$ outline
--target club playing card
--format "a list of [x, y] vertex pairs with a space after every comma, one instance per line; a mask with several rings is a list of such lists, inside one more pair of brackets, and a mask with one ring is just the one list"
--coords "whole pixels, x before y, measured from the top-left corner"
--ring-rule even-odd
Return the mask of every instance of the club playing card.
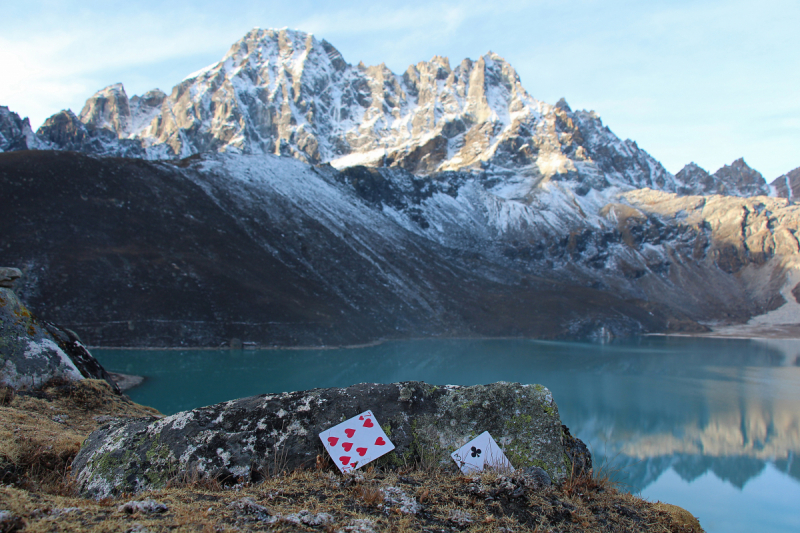
[[319, 434], [325, 448], [341, 472], [345, 473], [362, 466], [393, 450], [395, 447], [377, 421], [371, 411], [366, 411]]
[[458, 450], [450, 455], [464, 474], [471, 474], [482, 471], [488, 467], [500, 470], [508, 470], [512, 472], [515, 471], [509, 461], [488, 431], [485, 431]]

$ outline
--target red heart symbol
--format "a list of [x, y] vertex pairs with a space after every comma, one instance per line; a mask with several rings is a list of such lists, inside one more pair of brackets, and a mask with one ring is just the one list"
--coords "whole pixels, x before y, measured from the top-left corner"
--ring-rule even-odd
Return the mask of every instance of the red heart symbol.
[[364, 427], [368, 427], [369, 428], [374, 426], [372, 425], [374, 425], [370, 419], [368, 419], [363, 423]]
[[359, 417], [359, 420], [363, 420], [364, 419], [363, 415]]
[[349, 452], [353, 445], [353, 443], [347, 442], [345, 443], [343, 443], [343, 448], [344, 448], [346, 452]]
[[357, 464], [357, 462], [354, 462], [350, 464], [350, 466], [355, 468]]
[[378, 437], [375, 442], [375, 445], [381, 445], [381, 446], [386, 444], [385, 440], [381, 437]]
[[359, 455], [363, 457], [366, 453], [367, 452], [367, 448], [357, 448], [356, 450]]
[[342, 456], [341, 458], [340, 456], [340, 461], [345, 465], [350, 461], [350, 457], [348, 456]]
[[335, 446], [337, 443], [339, 439], [336, 437], [328, 437], [328, 441], [331, 446]]
[[345, 433], [348, 437], [348, 438], [352, 438], [352, 437], [356, 430], [354, 429], [347, 429], [346, 428]]

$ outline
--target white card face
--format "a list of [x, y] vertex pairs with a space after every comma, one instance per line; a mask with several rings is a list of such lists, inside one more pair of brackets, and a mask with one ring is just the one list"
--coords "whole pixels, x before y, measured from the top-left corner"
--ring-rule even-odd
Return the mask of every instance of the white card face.
[[319, 434], [324, 446], [338, 468], [343, 473], [359, 468], [396, 448], [375, 419], [371, 411], [366, 411]]
[[455, 452], [450, 455], [464, 474], [471, 474], [483, 471], [485, 468], [489, 467], [500, 470], [514, 471], [513, 467], [503, 452], [487, 430]]

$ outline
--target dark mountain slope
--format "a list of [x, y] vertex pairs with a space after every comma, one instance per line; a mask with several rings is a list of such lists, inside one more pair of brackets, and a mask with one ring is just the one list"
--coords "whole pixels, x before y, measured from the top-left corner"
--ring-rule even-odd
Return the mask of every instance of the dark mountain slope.
[[86, 342], [96, 345], [217, 346], [236, 338], [261, 344], [302, 345], [357, 343], [385, 338], [430, 335], [470, 335], [550, 337], [597, 334], [604, 327], [617, 334], [664, 329], [683, 315], [613, 294], [513, 269], [473, 250], [447, 247], [406, 228], [374, 203], [366, 202], [338, 172], [270, 156], [250, 160], [249, 166], [231, 169], [240, 159], [197, 159], [159, 164], [136, 159], [96, 158], [70, 152], [24, 151], [0, 154], [2, 263], [20, 266], [26, 272], [18, 292], [42, 316], [76, 330]]

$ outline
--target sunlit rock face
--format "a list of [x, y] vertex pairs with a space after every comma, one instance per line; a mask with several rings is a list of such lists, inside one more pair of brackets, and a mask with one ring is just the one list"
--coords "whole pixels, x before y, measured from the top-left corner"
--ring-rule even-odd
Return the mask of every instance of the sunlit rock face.
[[[618, 230], [623, 234], [659, 231], [665, 240], [640, 247], [640, 260], [629, 262], [645, 274], [635, 283], [639, 289], [645, 291], [649, 300], [665, 302], [709, 316], [714, 315], [714, 308], [732, 310], [750, 308], [754, 303], [759, 309], [753, 314], [760, 314], [789, 303], [780, 293], [791, 280], [785, 273], [800, 270], [800, 248], [797, 237], [800, 226], [800, 208], [785, 199], [764, 197], [744, 198], [725, 196], [682, 196], [644, 189], [624, 193], [620, 196], [629, 210], [616, 217]], [[654, 270], [655, 258], [663, 265], [670, 264], [659, 280], [666, 283], [657, 289], [654, 277], [649, 275]], [[667, 290], [671, 286], [682, 290]]]
[[99, 91], [87, 101], [78, 118], [90, 129], [105, 129], [114, 133], [120, 138], [129, 138], [142, 133], [160, 112], [160, 107], [167, 95], [158, 89], [148, 92], [141, 96], [135, 96], [129, 100], [122, 84], [116, 84]]
[[777, 178], [770, 184], [775, 196], [792, 199], [796, 199], [800, 197], [800, 167], [799, 167]]

